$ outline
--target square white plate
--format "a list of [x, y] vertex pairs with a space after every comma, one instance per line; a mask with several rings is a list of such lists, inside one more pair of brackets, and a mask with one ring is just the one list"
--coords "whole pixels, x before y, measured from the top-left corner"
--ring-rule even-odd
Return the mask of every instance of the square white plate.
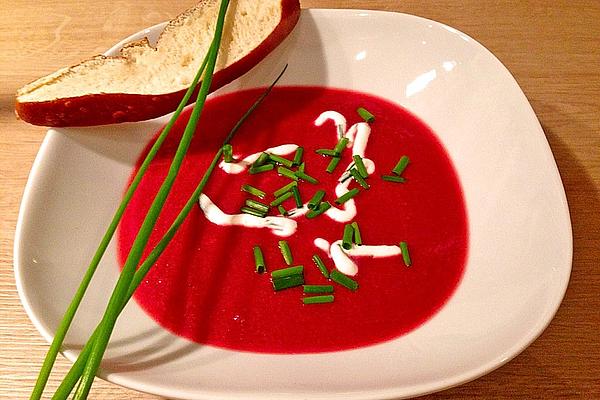
[[[450, 27], [411, 15], [357, 10], [304, 10], [297, 28], [285, 42], [248, 74], [222, 89], [219, 93], [268, 84], [286, 62], [290, 66], [281, 84], [334, 86], [375, 94], [402, 105], [426, 122], [436, 133], [450, 155], [463, 186], [469, 220], [469, 254], [465, 275], [454, 295], [438, 314], [411, 333], [378, 345], [342, 352], [296, 355], [274, 355], [237, 352], [194, 344], [163, 331], [132, 301], [120, 318], [100, 375], [118, 384], [171, 398], [192, 399], [373, 399], [410, 397], [446, 388], [481, 376], [515, 357], [545, 329], [559, 306], [569, 281], [572, 253], [571, 227], [563, 186], [542, 128], [519, 86], [501, 63], [478, 42]], [[49, 341], [118, 203], [139, 153], [166, 118], [140, 123], [88, 128], [50, 130], [34, 164], [21, 207], [15, 242], [15, 271], [19, 292], [30, 318]], [[65, 355], [72, 360], [96, 323], [118, 272], [114, 242], [108, 251], [68, 337]], [[156, 38], [164, 23], [125, 39]], [[123, 42], [108, 52], [113, 54]]]

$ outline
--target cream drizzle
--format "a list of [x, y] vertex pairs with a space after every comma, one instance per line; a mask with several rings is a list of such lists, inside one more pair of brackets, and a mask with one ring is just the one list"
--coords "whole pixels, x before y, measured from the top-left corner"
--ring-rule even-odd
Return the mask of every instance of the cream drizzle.
[[353, 245], [351, 249], [347, 250], [342, 247], [342, 240], [337, 240], [330, 244], [328, 241], [322, 238], [317, 238], [313, 241], [316, 247], [326, 252], [333, 261], [337, 269], [346, 275], [355, 276], [358, 271], [358, 265], [349, 257], [366, 257], [379, 258], [397, 256], [401, 255], [401, 250], [399, 246], [391, 245]]
[[[309, 211], [306, 204], [299, 208], [290, 211], [291, 215], [287, 217], [281, 216], [270, 216], [262, 218], [246, 214], [226, 214], [203, 193], [199, 200], [200, 206], [208, 220], [217, 225], [226, 226], [236, 225], [253, 228], [269, 228], [275, 235], [287, 237], [293, 235], [297, 229], [297, 223], [294, 219], [303, 216]], [[377, 258], [401, 255], [401, 250], [398, 246], [382, 245], [354, 245], [349, 251], [342, 248], [342, 241], [338, 240], [330, 244], [326, 239], [316, 238], [314, 244], [329, 255], [340, 272], [353, 276], [358, 272], [358, 267], [350, 257], [373, 257]], [[347, 148], [352, 148], [352, 155], [360, 155], [369, 175], [375, 173], [375, 165], [373, 161], [365, 157], [366, 149], [371, 131], [369, 124], [362, 122], [354, 124], [347, 130], [347, 121], [343, 115], [335, 111], [325, 111], [319, 115], [315, 122], [315, 126], [321, 126], [327, 121], [331, 120], [335, 124], [338, 139], [343, 135], [349, 139]], [[261, 152], [254, 153], [238, 161], [230, 163], [220, 162], [219, 167], [228, 174], [239, 174], [248, 169], [258, 158], [263, 152], [283, 156], [294, 153], [299, 146], [295, 144], [286, 144], [269, 148]], [[358, 213], [354, 199], [350, 199], [339, 207], [332, 207], [324, 213], [327, 217], [339, 223], [345, 223], [354, 219]], [[354, 163], [350, 163], [343, 172], [335, 189], [336, 196], [340, 197], [349, 191], [350, 179], [346, 179]]]
[[225, 214], [206, 194], [201, 194], [199, 200], [199, 204], [204, 214], [209, 221], [217, 225], [224, 226], [242, 226], [252, 228], [269, 228], [274, 235], [286, 237], [293, 235], [297, 229], [297, 222], [292, 219], [280, 216], [270, 216], [262, 218], [247, 214]]

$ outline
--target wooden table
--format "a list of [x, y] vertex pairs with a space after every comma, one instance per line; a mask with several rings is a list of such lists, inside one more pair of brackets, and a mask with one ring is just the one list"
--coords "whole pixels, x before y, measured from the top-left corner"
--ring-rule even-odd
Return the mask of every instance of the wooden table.
[[[547, 135], [563, 179], [570, 207], [574, 234], [574, 257], [571, 281], [563, 303], [552, 323], [537, 341], [510, 363], [475, 381], [429, 397], [451, 399], [476, 398], [600, 398], [600, 82], [600, 0], [532, 0], [528, 1], [436, 0], [369, 1], [305, 0], [302, 7], [343, 7], [378, 9], [415, 14], [448, 24], [474, 37], [494, 53], [512, 72], [531, 102]], [[73, 64], [88, 56], [102, 52], [118, 40], [142, 28], [170, 18], [195, 1], [139, 0], [107, 1], [74, 0], [50, 1], [3, 0], [0, 4], [0, 180], [0, 398], [25, 398], [32, 387], [47, 345], [29, 321], [18, 299], [12, 269], [12, 246], [19, 204], [31, 165], [45, 133], [45, 128], [31, 126], [17, 120], [13, 113], [14, 93], [18, 87], [61, 66]], [[155, 397], [133, 392], [99, 380], [93, 390], [93, 399], [149, 399]], [[61, 359], [56, 373], [49, 386], [55, 388], [68, 363]]]

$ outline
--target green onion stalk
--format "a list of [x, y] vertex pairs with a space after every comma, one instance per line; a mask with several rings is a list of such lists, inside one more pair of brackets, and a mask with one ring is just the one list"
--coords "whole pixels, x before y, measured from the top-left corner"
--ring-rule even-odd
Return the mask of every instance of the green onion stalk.
[[105, 252], [130, 201], [147, 169], [170, 132], [174, 124], [190, 99], [199, 80], [202, 75], [208, 60], [207, 55], [179, 105], [149, 151], [133, 179], [113, 217], [83, 277], [81, 282], [56, 331], [39, 373], [34, 388], [30, 397], [31, 400], [40, 400], [55, 361], [78, 308]]

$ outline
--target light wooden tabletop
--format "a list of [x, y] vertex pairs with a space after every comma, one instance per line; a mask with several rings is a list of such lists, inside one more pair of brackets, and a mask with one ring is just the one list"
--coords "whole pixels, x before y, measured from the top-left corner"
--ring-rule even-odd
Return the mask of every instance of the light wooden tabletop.
[[[557, 161], [569, 201], [574, 235], [574, 256], [572, 277], [565, 299], [554, 320], [541, 337], [513, 361], [478, 380], [429, 397], [452, 399], [475, 398], [600, 398], [600, 2], [596, 0], [532, 0], [528, 1], [454, 0], [379, 0], [305, 0], [302, 7], [380, 9], [415, 14], [448, 24], [474, 37], [494, 53], [511, 71], [529, 99], [543, 127]], [[27, 317], [18, 299], [12, 268], [12, 247], [19, 205], [30, 168], [45, 133], [45, 128], [31, 126], [16, 119], [13, 112], [14, 93], [18, 87], [40, 76], [103, 51], [122, 38], [143, 28], [173, 17], [195, 1], [139, 0], [101, 1], [79, 0], [41, 0], [36, 2], [21, 0], [0, 1], [0, 387], [0, 398], [26, 398], [33, 384], [47, 346]], [[133, 392], [99, 380], [93, 389], [93, 399], [149, 399], [155, 397]], [[55, 388], [69, 363], [60, 360], [56, 375], [51, 378], [50, 388]]]

